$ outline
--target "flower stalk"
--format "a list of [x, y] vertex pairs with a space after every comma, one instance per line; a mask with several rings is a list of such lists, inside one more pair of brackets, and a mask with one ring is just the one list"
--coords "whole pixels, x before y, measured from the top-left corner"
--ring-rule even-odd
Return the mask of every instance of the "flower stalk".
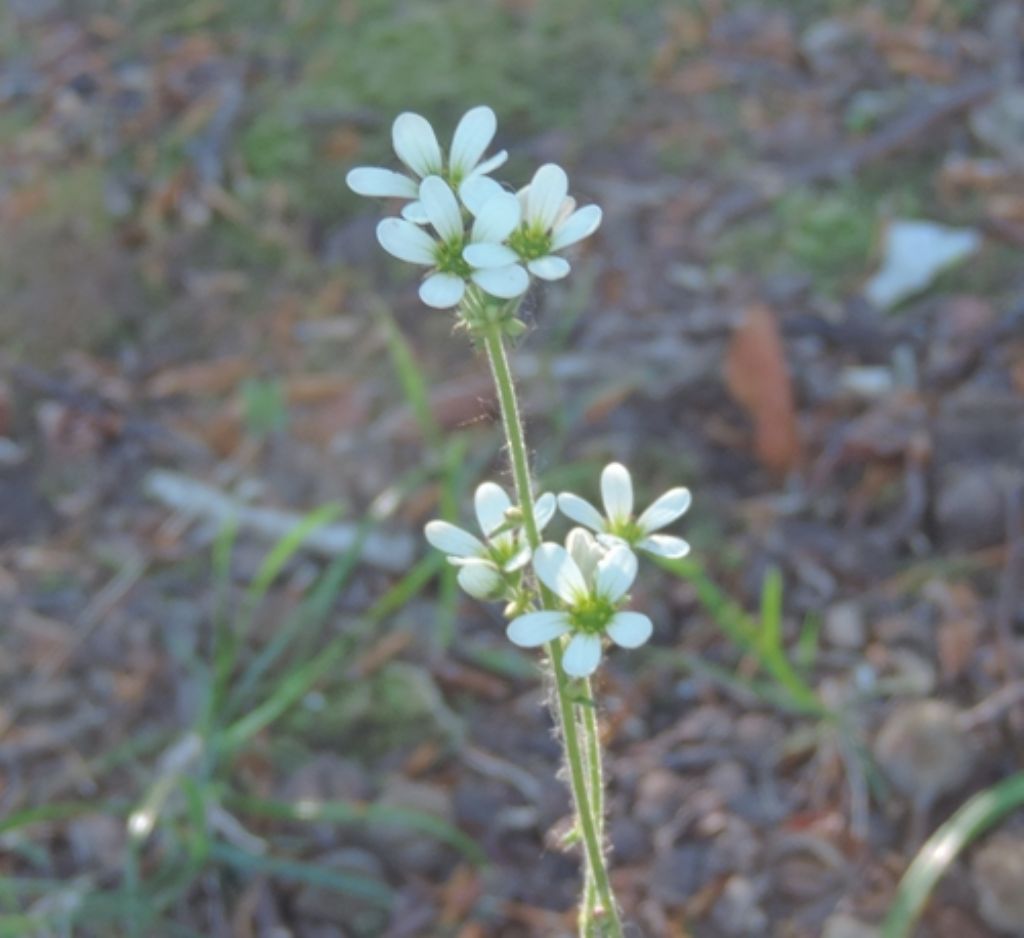
[[[582, 720], [587, 738], [586, 762], [580, 743], [571, 682], [562, 665], [563, 650], [559, 637], [547, 643], [555, 689], [555, 708], [561, 731], [579, 829], [586, 857], [586, 876], [592, 883], [607, 920], [607, 931], [611, 938], [623, 938], [622, 925], [610, 882], [603, 850], [603, 799], [600, 752], [596, 714], [589, 679], [584, 679], [586, 702], [583, 708], [591, 713]], [[515, 387], [500, 326], [492, 324], [482, 329], [482, 337], [496, 387], [516, 492], [523, 517], [523, 525], [531, 548], [540, 547], [540, 536], [535, 519], [528, 456]], [[584, 935], [593, 928], [588, 921], [592, 912], [585, 891], [581, 923]], [[542, 606], [548, 610], [555, 605], [547, 588], [541, 585]]]
[[[528, 184], [514, 193], [488, 174], [505, 163], [506, 151], [485, 158], [497, 128], [492, 109], [482, 106], [469, 110], [460, 121], [446, 154], [428, 121], [416, 114], [400, 114], [393, 127], [394, 148], [407, 173], [378, 167], [355, 167], [346, 175], [350, 188], [362, 195], [404, 200], [401, 216], [384, 218], [377, 226], [377, 240], [390, 255], [425, 269], [418, 296], [427, 307], [455, 310], [458, 324], [485, 350], [497, 392], [517, 502], [500, 485], [487, 480], [476, 487], [474, 505], [480, 536], [439, 518], [425, 525], [425, 538], [458, 568], [457, 582], [469, 595], [486, 602], [503, 602], [509, 640], [523, 648], [545, 647], [553, 680], [553, 707], [564, 749], [576, 819], [572, 842], [582, 841], [585, 862], [579, 924], [581, 938], [622, 938], [623, 931], [604, 856], [604, 789], [601, 740], [591, 679], [607, 647], [636, 648], [649, 641], [655, 629], [649, 616], [629, 609], [629, 591], [637, 575], [639, 555], [678, 559], [690, 550], [685, 540], [663, 532], [689, 508], [690, 494], [685, 487], [672, 488], [636, 514], [632, 478], [626, 467], [614, 461], [604, 468], [600, 482], [603, 511], [572, 492], [534, 494], [524, 430], [505, 343], [527, 331], [518, 315], [521, 299], [533, 281], [560, 281], [572, 268], [561, 252], [596, 232], [603, 214], [597, 205], [576, 206], [564, 169], [552, 163], [539, 167]], [[542, 533], [557, 512], [576, 524], [562, 544], [542, 540]]]

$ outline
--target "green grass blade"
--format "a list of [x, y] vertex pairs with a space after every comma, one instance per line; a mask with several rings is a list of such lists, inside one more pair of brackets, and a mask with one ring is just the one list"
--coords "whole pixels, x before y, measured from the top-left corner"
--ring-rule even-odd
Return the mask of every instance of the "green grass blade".
[[[463, 489], [466, 442], [463, 438], [455, 437], [445, 448], [443, 456], [444, 469], [439, 502], [440, 518], [455, 523], [458, 519], [459, 494]], [[436, 638], [441, 648], [448, 648], [454, 639], [460, 593], [457, 581], [457, 568], [445, 563], [440, 569], [440, 586], [436, 613], [437, 631]]]
[[746, 653], [756, 650], [758, 630], [745, 611], [725, 595], [710, 578], [699, 563], [693, 559], [673, 560], [656, 557], [656, 562], [665, 569], [689, 583], [694, 589], [700, 602], [730, 640]]
[[432, 551], [422, 559], [397, 583], [375, 602], [367, 612], [365, 618], [368, 623], [376, 623], [404, 606], [428, 584], [441, 570], [446, 565], [444, 556], [440, 552]]
[[341, 512], [338, 505], [328, 504], [312, 511], [297, 522], [268, 552], [246, 593], [242, 614], [233, 629], [225, 623], [217, 628], [215, 638], [213, 680], [207, 693], [207, 704], [201, 723], [208, 734], [213, 725], [227, 709], [226, 699], [229, 695], [229, 684], [236, 668], [257, 608], [272, 583], [310, 535], [314, 531], [332, 521]]
[[478, 864], [484, 862], [484, 855], [475, 842], [456, 827], [432, 815], [412, 809], [368, 803], [357, 803], [337, 801], [302, 801], [295, 804], [274, 800], [237, 796], [225, 798], [226, 805], [237, 810], [280, 820], [343, 823], [364, 823], [374, 826], [398, 827], [416, 831], [437, 839], [457, 849], [473, 862]]
[[238, 681], [229, 689], [228, 714], [237, 714], [251, 699], [261, 679], [288, 650], [294, 647], [301, 636], [307, 644], [312, 632], [325, 621], [335, 600], [348, 581], [358, 564], [363, 542], [372, 525], [368, 520], [362, 524], [349, 551], [334, 560], [318, 580], [309, 596], [274, 635], [272, 639], [246, 667]]
[[790, 694], [783, 688], [767, 680], [756, 680], [739, 675], [728, 669], [704, 658], [684, 651], [674, 651], [669, 653], [682, 667], [723, 687], [728, 689], [741, 700], [750, 699], [764, 703], [780, 709], [802, 713], [802, 709], [796, 706]]
[[269, 697], [219, 734], [214, 747], [221, 753], [234, 751], [267, 726], [279, 718], [293, 706], [325, 675], [340, 661], [349, 650], [350, 640], [348, 636], [341, 636], [329, 645], [315, 658], [292, 671], [284, 677]]
[[[466, 441], [456, 435], [447, 443], [432, 410], [429, 392], [429, 384], [407, 341], [388, 310], [382, 307], [378, 314], [386, 337], [389, 353], [405, 397], [429, 449], [442, 468], [439, 514], [444, 521], [457, 522], [459, 513], [459, 496], [463, 488]], [[453, 642], [459, 591], [457, 585], [457, 570], [447, 565], [440, 569], [440, 584], [437, 611], [437, 642], [445, 649]]]
[[253, 854], [223, 843], [215, 843], [211, 849], [211, 859], [248, 874], [263, 874], [330, 889], [346, 894], [358, 897], [383, 909], [390, 909], [394, 899], [394, 891], [381, 881], [354, 873], [339, 872], [317, 864], [284, 858]]
[[760, 617], [760, 646], [763, 656], [768, 657], [774, 654], [784, 653], [782, 630], [783, 583], [780, 571], [775, 566], [767, 571], [762, 586]]
[[310, 512], [298, 521], [270, 550], [261, 564], [246, 594], [246, 609], [251, 613], [263, 598], [271, 585], [313, 532], [335, 520], [341, 512], [340, 505], [329, 503]]
[[[246, 667], [238, 681], [232, 684], [225, 707], [228, 716], [235, 716], [251, 704], [260, 680], [289, 651], [293, 660], [301, 661], [314, 652], [313, 648], [327, 619], [334, 602], [357, 568], [365, 539], [379, 522], [390, 513], [390, 510], [373, 511], [360, 522], [351, 548], [332, 562], [317, 581], [309, 596], [274, 635], [272, 639]], [[389, 501], [396, 505], [401, 495], [419, 486], [434, 473], [428, 468], [418, 466], [393, 485]]]
[[349, 653], [352, 647], [370, 628], [388, 615], [407, 604], [437, 573], [445, 558], [440, 553], [433, 552], [424, 558], [407, 574], [375, 603], [362, 619], [352, 623], [348, 631], [319, 651], [316, 657], [297, 667], [283, 677], [268, 698], [248, 712], [218, 735], [214, 748], [220, 753], [233, 751], [261, 730], [279, 718], [300, 700], [311, 688]]
[[39, 933], [46, 923], [44, 919], [39, 916], [25, 915], [0, 915], [0, 938], [22, 938]]
[[388, 310], [382, 306], [378, 311], [378, 317], [383, 329], [392, 363], [405, 397], [424, 438], [434, 453], [440, 453], [443, 446], [443, 436], [431, 408], [428, 384], [407, 341]]
[[204, 735], [208, 734], [219, 705], [217, 691], [226, 680], [226, 676], [221, 676], [220, 669], [230, 670], [234, 653], [229, 622], [230, 616], [231, 561], [238, 532], [237, 518], [231, 517], [222, 526], [212, 546], [211, 567], [214, 592], [211, 645], [210, 655], [213, 665], [210, 671], [203, 668], [198, 657], [190, 667], [197, 685], [204, 688], [204, 700], [199, 719], [200, 730]]
[[231, 559], [238, 532], [237, 518], [232, 518], [221, 527], [213, 544], [212, 551], [212, 571], [217, 600], [218, 611], [223, 615], [231, 574]]
[[86, 814], [109, 813], [107, 814], [125, 815], [126, 809], [122, 806], [107, 802], [60, 802], [26, 809], [0, 819], [0, 834], [19, 829], [34, 824], [66, 820]]
[[1006, 814], [1024, 804], [1024, 773], [1019, 773], [992, 787], [973, 796], [945, 823], [932, 835], [917, 854], [900, 881], [894, 901], [882, 928], [882, 938], [909, 938], [916, 923], [933, 889], [960, 852], [970, 843]]
[[759, 664], [791, 699], [790, 709], [829, 719], [831, 715], [814, 690], [798, 673], [788, 659], [781, 638], [781, 577], [775, 585], [767, 582], [762, 598], [762, 609], [768, 613], [767, 627], [761, 627], [735, 602], [723, 593], [698, 562], [692, 559], [676, 560], [656, 558], [656, 562], [664, 569], [685, 580], [694, 588], [701, 603], [729, 639], [743, 652], [754, 656]]
[[805, 672], [813, 667], [817, 659], [820, 643], [821, 632], [823, 624], [822, 616], [814, 612], [809, 612], [805, 617], [798, 637], [795, 655], [797, 666]]

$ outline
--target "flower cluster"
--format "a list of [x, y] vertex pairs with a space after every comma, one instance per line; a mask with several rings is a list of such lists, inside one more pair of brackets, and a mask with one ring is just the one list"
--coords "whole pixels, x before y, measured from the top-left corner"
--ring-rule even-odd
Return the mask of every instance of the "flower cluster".
[[[459, 567], [458, 581], [465, 591], [478, 599], [507, 602], [508, 639], [523, 647], [535, 647], [565, 638], [563, 666], [569, 676], [586, 677], [593, 673], [600, 663], [605, 638], [623, 648], [637, 648], [648, 640], [654, 628], [647, 615], [622, 609], [638, 570], [637, 552], [673, 558], [685, 557], [690, 548], [682, 538], [656, 533], [683, 515], [691, 504], [690, 492], [684, 488], [670, 489], [637, 517], [633, 512], [633, 488], [630, 474], [622, 464], [612, 463], [602, 471], [601, 485], [605, 516], [588, 502], [570, 493], [540, 495], [533, 503], [538, 533], [546, 528], [557, 508], [569, 519], [585, 526], [570, 529], [564, 546], [548, 541], [531, 551], [522, 522], [522, 511], [498, 485], [487, 481], [477, 488], [474, 505], [483, 539], [448, 522], [433, 520], [425, 528], [429, 543], [448, 554], [449, 563]], [[531, 566], [536, 577], [553, 598], [540, 609], [527, 575]]]
[[601, 221], [601, 209], [594, 204], [578, 208], [568, 193], [568, 179], [563, 169], [552, 162], [539, 167], [529, 184], [513, 194], [489, 175], [508, 159], [505, 150], [484, 158], [497, 130], [496, 117], [489, 107], [473, 107], [459, 121], [446, 157], [429, 122], [418, 114], [403, 113], [393, 122], [392, 137], [395, 153], [409, 172], [403, 173], [380, 167], [356, 167], [347, 174], [347, 185], [359, 195], [407, 200], [400, 217], [381, 220], [376, 233], [382, 247], [394, 257], [429, 269], [418, 293], [427, 306], [444, 309], [480, 299], [515, 300], [528, 290], [531, 277], [555, 281], [568, 275], [571, 265], [557, 253], [594, 233]]
[[[449, 562], [461, 568], [457, 579], [465, 591], [476, 599], [498, 599], [515, 590], [518, 585], [518, 573], [530, 562], [530, 550], [521, 522], [521, 512], [501, 487], [492, 482], [483, 482], [476, 490], [474, 500], [475, 513], [484, 540], [448, 522], [435, 520], [426, 524], [425, 535], [431, 545], [449, 555]], [[542, 531], [555, 514], [556, 502], [554, 495], [544, 494], [535, 501], [534, 512], [538, 530]]]

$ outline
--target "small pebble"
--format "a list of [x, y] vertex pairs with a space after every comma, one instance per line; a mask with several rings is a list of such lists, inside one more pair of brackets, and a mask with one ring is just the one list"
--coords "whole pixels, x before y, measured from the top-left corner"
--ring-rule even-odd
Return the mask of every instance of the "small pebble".
[[863, 649], [867, 635], [863, 611], [858, 603], [850, 601], [836, 603], [829, 607], [825, 614], [824, 629], [825, 638], [832, 646], [853, 650]]
[[937, 797], [955, 789], [963, 782], [974, 766], [970, 741], [959, 724], [959, 710], [939, 700], [924, 700], [899, 706], [884, 723], [875, 741], [875, 755], [889, 780], [906, 796], [921, 804], [930, 804]]
[[975, 853], [971, 865], [972, 878], [979, 897], [979, 910], [986, 923], [994, 928], [1013, 935], [1024, 935], [1024, 838], [1008, 834], [999, 834], [994, 836]]
[[857, 919], [844, 913], [835, 913], [825, 922], [822, 933], [822, 938], [879, 938], [879, 932], [877, 928], [863, 923]]
[[768, 923], [768, 917], [760, 905], [761, 892], [752, 880], [742, 876], [731, 876], [711, 912], [711, 919], [714, 924], [723, 934], [731, 936], [749, 936], [766, 934]]
[[997, 478], [991, 469], [972, 468], [959, 471], [940, 481], [935, 512], [938, 528], [943, 546], [966, 550], [979, 549], [999, 543], [1005, 538], [1005, 501]]

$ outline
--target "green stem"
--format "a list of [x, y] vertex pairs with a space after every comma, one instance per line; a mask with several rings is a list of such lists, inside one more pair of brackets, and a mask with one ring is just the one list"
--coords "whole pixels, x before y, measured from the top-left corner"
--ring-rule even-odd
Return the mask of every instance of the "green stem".
[[[582, 691], [576, 705], [580, 726], [584, 735], [585, 758], [588, 776], [588, 790], [591, 801], [591, 809], [596, 820], [600, 844], [605, 842], [604, 825], [605, 821], [604, 790], [599, 726], [595, 699], [590, 679], [585, 679], [581, 681]], [[581, 934], [590, 935], [586, 928], [593, 928], [589, 923], [597, 900], [593, 878], [588, 866], [584, 901], [587, 923], [581, 930]]]
[[513, 380], [501, 332], [497, 325], [491, 325], [484, 333], [485, 346], [497, 390], [517, 498], [523, 517], [523, 524], [530, 546], [535, 549], [541, 542], [539, 530], [536, 523], [534, 499], [524, 434]]
[[[574, 713], [571, 680], [562, 666], [563, 648], [556, 639], [547, 645], [555, 680], [557, 713], [570, 772], [571, 789], [582, 834], [589, 871], [607, 917], [610, 938], [623, 938], [622, 927], [610, 882], [602, 848], [599, 818], [588, 794], [588, 781]], [[529, 544], [534, 549], [540, 545], [540, 534], [536, 522], [527, 451], [517, 399], [500, 325], [492, 322], [481, 331], [497, 390], [518, 502], [523, 516], [523, 523]], [[547, 590], [541, 587], [542, 604], [546, 608], [553, 608], [553, 601]], [[600, 751], [594, 751], [598, 761]], [[591, 781], [595, 777], [591, 768]], [[600, 778], [599, 766], [596, 778]]]
[[596, 888], [588, 864], [585, 870], [584, 887], [578, 926], [578, 933], [581, 938], [593, 938], [595, 931], [594, 913], [597, 902]]
[[602, 767], [600, 736], [596, 704], [590, 679], [584, 679], [581, 683], [578, 708], [582, 716], [581, 721], [586, 741], [586, 753], [589, 775], [589, 789], [591, 794], [593, 811], [603, 833], [604, 819], [604, 785]]

